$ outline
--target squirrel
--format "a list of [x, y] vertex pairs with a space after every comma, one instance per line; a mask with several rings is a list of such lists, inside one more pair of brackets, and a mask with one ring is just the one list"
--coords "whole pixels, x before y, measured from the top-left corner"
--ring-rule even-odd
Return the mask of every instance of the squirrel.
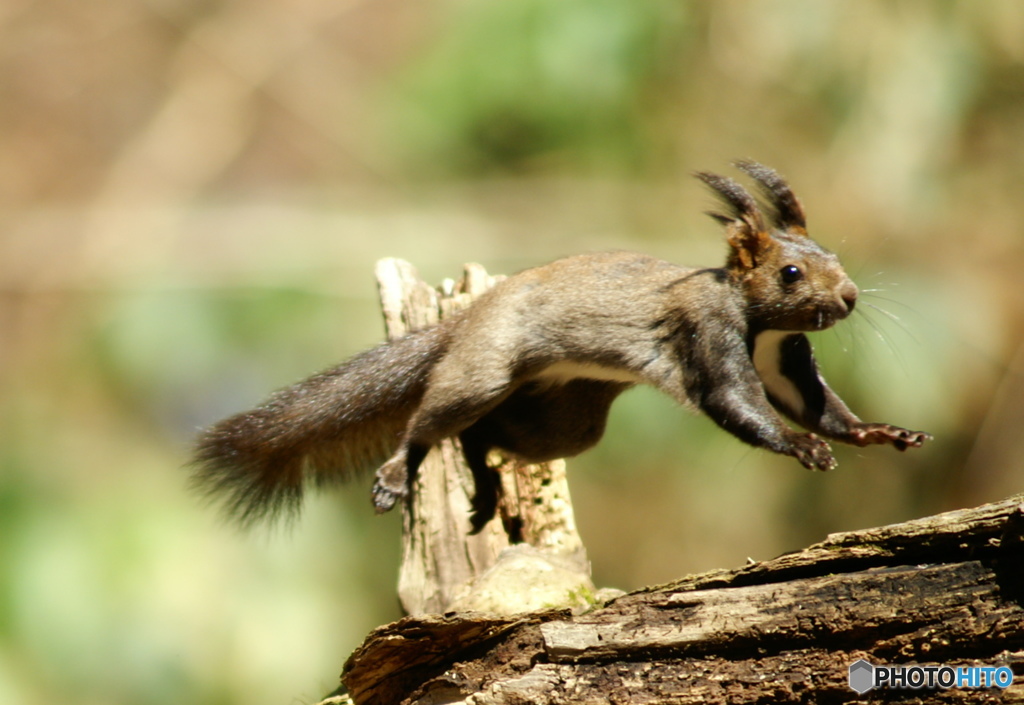
[[[900, 450], [921, 446], [931, 435], [887, 424], [862, 422], [826, 384], [818, 370], [806, 333], [825, 330], [852, 314], [859, 292], [835, 256], [808, 237], [803, 206], [776, 170], [749, 160], [734, 163], [758, 185], [760, 202], [733, 179], [702, 171], [694, 175], [720, 198], [724, 208], [707, 213], [723, 225], [729, 250], [724, 268], [688, 268], [633, 252], [591, 253], [568, 257], [509, 276], [453, 317], [357, 355], [335, 367], [273, 394], [261, 405], [217, 423], [199, 435], [194, 460], [194, 483], [206, 492], [223, 497], [226, 511], [245, 525], [298, 509], [306, 485], [324, 487], [377, 467], [371, 498], [378, 513], [388, 511], [406, 495], [428, 450], [445, 438], [458, 437], [476, 485], [472, 525], [477, 531], [495, 514], [501, 483], [486, 457], [493, 448], [532, 463], [573, 456], [595, 445], [603, 435], [610, 406], [623, 390], [648, 383], [683, 404], [696, 406], [722, 428], [750, 445], [793, 457], [805, 467], [825, 471], [837, 466], [827, 439], [856, 445], [889, 444]], [[808, 431], [794, 430], [783, 416]]]

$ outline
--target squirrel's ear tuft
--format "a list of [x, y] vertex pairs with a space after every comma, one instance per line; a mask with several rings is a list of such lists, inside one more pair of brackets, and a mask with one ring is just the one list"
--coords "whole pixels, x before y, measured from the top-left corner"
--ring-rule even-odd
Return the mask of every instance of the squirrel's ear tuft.
[[735, 222], [735, 218], [715, 211], [705, 211], [705, 214], [709, 216], [718, 222], [723, 225], [727, 225], [731, 224]]
[[726, 226], [727, 239], [732, 249], [728, 266], [746, 269], [755, 268], [775, 242], [765, 228], [763, 217], [755, 199], [742, 186], [732, 179], [707, 172], [695, 172], [695, 177], [705, 183], [723, 202], [729, 208], [727, 213], [708, 211], [708, 215]]
[[752, 226], [763, 229], [763, 219], [755, 199], [738, 183], [730, 178], [707, 172], [695, 172], [694, 176], [707, 185], [722, 201], [724, 205], [728, 207], [728, 213], [711, 212], [707, 214], [723, 223], [731, 223], [737, 221], [746, 221]]
[[735, 166], [755, 180], [771, 208], [770, 217], [772, 224], [780, 229], [796, 234], [807, 235], [805, 215], [802, 205], [782, 176], [773, 169], [751, 160], [737, 160]]

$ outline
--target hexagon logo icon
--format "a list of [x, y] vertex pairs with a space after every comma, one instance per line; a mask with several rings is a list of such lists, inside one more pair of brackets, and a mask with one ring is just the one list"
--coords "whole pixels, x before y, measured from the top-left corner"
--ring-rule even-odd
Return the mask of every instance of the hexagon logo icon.
[[870, 690], [874, 687], [873, 678], [874, 666], [870, 663], [863, 659], [860, 659], [849, 666], [849, 671], [848, 680], [850, 688], [860, 694], [862, 694]]

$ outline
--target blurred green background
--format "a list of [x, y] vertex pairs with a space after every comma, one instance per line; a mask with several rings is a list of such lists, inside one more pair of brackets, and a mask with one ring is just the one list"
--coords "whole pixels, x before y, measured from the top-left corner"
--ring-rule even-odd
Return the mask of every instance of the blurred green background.
[[731, 173], [731, 158], [757, 158], [786, 174], [807, 207], [812, 234], [839, 254], [866, 294], [857, 316], [814, 339], [826, 376], [861, 416], [934, 432], [935, 444], [906, 456], [883, 448], [839, 449], [840, 469], [824, 476], [744, 445], [649, 390], [634, 390], [619, 401], [603, 444], [569, 464], [577, 516], [599, 583], [628, 589], [795, 549], [833, 533], [999, 499], [1024, 489], [1022, 433], [1024, 390], [1024, 3], [863, 0], [716, 1], [590, 0], [475, 2], [200, 0], [6, 0], [0, 13], [0, 703], [308, 703], [333, 688], [345, 657], [371, 628], [397, 617], [398, 517], [371, 515], [367, 483], [312, 500], [294, 528], [240, 534], [187, 492], [184, 465], [195, 430], [382, 339], [372, 267], [380, 256], [408, 258], [428, 281], [458, 276], [465, 260], [505, 273], [581, 251], [628, 247], [687, 264], [718, 265], [724, 256], [719, 228], [701, 213], [712, 200], [688, 174], [699, 169]]

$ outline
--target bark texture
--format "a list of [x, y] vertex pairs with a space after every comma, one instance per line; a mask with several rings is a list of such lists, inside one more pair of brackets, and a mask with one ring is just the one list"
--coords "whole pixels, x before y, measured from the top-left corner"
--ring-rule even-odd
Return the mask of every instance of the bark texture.
[[[949, 703], [1024, 703], [1024, 494], [996, 503], [868, 530], [836, 534], [804, 550], [733, 570], [716, 571], [628, 594], [579, 615], [563, 608], [505, 617], [466, 613], [411, 617], [375, 630], [345, 664], [343, 681], [359, 705], [451, 703], [559, 705], [563, 703], [828, 703], [851, 702]], [[861, 658], [878, 665], [1007, 665], [1016, 675], [1010, 688], [930, 690], [916, 691], [877, 689], [860, 696], [848, 686], [848, 666]]]

